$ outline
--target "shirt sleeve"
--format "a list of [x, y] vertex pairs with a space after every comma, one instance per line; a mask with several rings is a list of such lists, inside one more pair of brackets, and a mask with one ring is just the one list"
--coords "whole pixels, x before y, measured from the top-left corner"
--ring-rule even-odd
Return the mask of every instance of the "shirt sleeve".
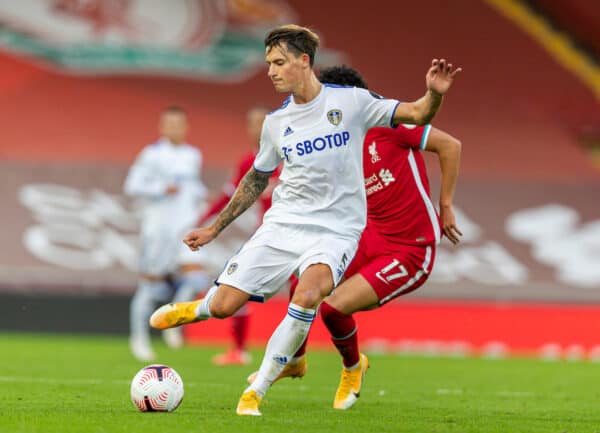
[[124, 186], [124, 190], [125, 194], [135, 197], [155, 198], [159, 198], [163, 196], [167, 187], [167, 183], [156, 175], [156, 171], [154, 167], [151, 148], [146, 148], [140, 154], [129, 170]]
[[272, 173], [277, 167], [281, 161], [281, 157], [277, 150], [277, 143], [274, 142], [272, 131], [272, 123], [268, 115], [263, 124], [260, 141], [260, 149], [254, 161], [254, 167], [257, 171], [267, 173]]
[[394, 133], [398, 143], [402, 147], [424, 150], [426, 147], [427, 140], [432, 126], [428, 124], [423, 126], [408, 124], [399, 124], [396, 128]]
[[393, 127], [393, 117], [396, 107], [401, 103], [394, 99], [387, 99], [375, 93], [365, 89], [357, 88], [355, 90], [356, 99], [359, 107], [366, 121], [366, 129], [368, 129], [379, 126]]

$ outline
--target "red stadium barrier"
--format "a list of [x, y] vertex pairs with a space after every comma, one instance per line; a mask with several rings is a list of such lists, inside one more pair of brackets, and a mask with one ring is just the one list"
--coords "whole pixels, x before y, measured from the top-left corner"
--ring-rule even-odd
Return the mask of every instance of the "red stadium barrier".
[[[600, 357], [600, 326], [598, 322], [600, 305], [532, 303], [519, 304], [498, 302], [473, 302], [405, 300], [371, 312], [360, 313], [356, 315], [359, 326], [359, 337], [364, 349], [388, 352], [460, 356], [476, 355], [494, 357], [513, 355], [538, 356], [551, 359], [560, 358], [575, 359]], [[274, 299], [264, 304], [252, 305], [253, 313], [250, 331], [252, 343], [261, 345], [265, 343], [286, 312], [287, 302], [282, 299]], [[193, 343], [222, 343], [230, 341], [229, 325], [226, 321], [210, 320], [186, 327], [186, 337]], [[311, 331], [309, 347], [333, 347], [329, 342], [328, 333], [321, 320], [317, 319]]]

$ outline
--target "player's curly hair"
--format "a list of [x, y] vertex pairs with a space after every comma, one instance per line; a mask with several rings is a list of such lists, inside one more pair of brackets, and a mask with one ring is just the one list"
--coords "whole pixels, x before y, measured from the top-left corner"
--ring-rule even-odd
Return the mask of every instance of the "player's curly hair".
[[278, 27], [270, 31], [265, 38], [264, 43], [268, 51], [277, 46], [281, 46], [282, 42], [286, 44], [288, 50], [297, 57], [302, 54], [308, 54], [310, 61], [310, 65], [313, 66], [315, 55], [320, 43], [320, 38], [314, 31], [308, 28], [293, 24], [286, 24]]
[[322, 69], [318, 76], [319, 81], [323, 83], [327, 83], [345, 86], [350, 86], [368, 89], [368, 86], [358, 71], [346, 65], [342, 65], [340, 66], [335, 66]]

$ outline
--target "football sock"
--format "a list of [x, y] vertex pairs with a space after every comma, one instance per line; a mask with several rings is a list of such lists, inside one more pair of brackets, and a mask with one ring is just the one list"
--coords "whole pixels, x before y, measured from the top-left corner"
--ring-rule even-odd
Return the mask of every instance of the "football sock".
[[[294, 355], [291, 360], [292, 362], [296, 362], [302, 358], [305, 355], [308, 338], [308, 334], [304, 341], [300, 347]], [[299, 281], [298, 278], [293, 275], [290, 278], [289, 298], [290, 302], [293, 297], [294, 293]]]
[[200, 320], [205, 320], [211, 317], [210, 308], [210, 304], [216, 293], [218, 289], [218, 286], [212, 286], [208, 291], [204, 297], [196, 308], [196, 317]]
[[236, 312], [231, 318], [231, 328], [232, 336], [234, 341], [235, 349], [241, 351], [246, 351], [246, 346], [249, 324], [249, 309], [245, 304], [241, 309]]
[[357, 326], [355, 321], [351, 315], [347, 315], [340, 312], [330, 305], [323, 301], [320, 307], [321, 316], [332, 337], [332, 341], [343, 358], [343, 364], [347, 369], [351, 369], [358, 364], [360, 359], [357, 335]]
[[273, 333], [267, 345], [264, 357], [262, 363], [255, 380], [245, 391], [254, 390], [261, 397], [262, 397], [304, 341], [309, 331], [315, 316], [315, 310], [301, 307], [297, 305], [290, 303], [288, 307], [288, 313]]
[[150, 340], [150, 330], [148, 321], [157, 304], [168, 301], [171, 291], [171, 286], [165, 281], [156, 281], [140, 280], [138, 284], [138, 288], [130, 303], [130, 330], [132, 338], [140, 338]]
[[306, 348], [308, 339], [308, 334], [304, 341], [300, 347], [294, 355], [291, 361], [293, 362], [297, 362], [299, 360], [304, 356], [306, 352]]
[[183, 273], [179, 281], [179, 287], [173, 299], [173, 302], [188, 302], [193, 300], [201, 293], [207, 290], [211, 286], [213, 282], [209, 276], [203, 271], [197, 270]]

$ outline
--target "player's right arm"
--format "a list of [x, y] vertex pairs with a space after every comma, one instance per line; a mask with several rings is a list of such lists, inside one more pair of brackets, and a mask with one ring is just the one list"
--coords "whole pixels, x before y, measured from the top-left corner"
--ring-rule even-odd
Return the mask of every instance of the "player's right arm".
[[281, 157], [276, 150], [276, 145], [269, 132], [268, 117], [263, 124], [260, 143], [260, 148], [253, 165], [243, 177], [227, 205], [219, 214], [209, 227], [192, 230], [183, 240], [193, 252], [202, 246], [213, 240], [223, 230], [254, 203], [268, 186], [270, 176], [280, 163]]
[[242, 180], [226, 207], [222, 210], [213, 223], [209, 227], [192, 230], [184, 239], [184, 241], [192, 251], [196, 251], [202, 246], [216, 238], [218, 234], [254, 203], [266, 188], [269, 181], [270, 173], [266, 173], [258, 171], [253, 167], [247, 173]]
[[213, 217], [218, 214], [224, 209], [231, 199], [237, 187], [245, 175], [252, 166], [254, 159], [253, 155], [252, 158], [246, 157], [241, 160], [238, 165], [234, 177], [228, 182], [225, 185], [220, 196], [215, 200], [213, 202], [205, 213], [198, 220], [198, 226], [203, 226]]
[[217, 198], [217, 199], [213, 201], [208, 209], [199, 219], [197, 223], [199, 226], [203, 226], [205, 224], [214, 216], [221, 212], [226, 206], [232, 197], [224, 192]]
[[449, 240], [454, 244], [458, 243], [462, 234], [456, 224], [453, 208], [453, 201], [455, 192], [459, 169], [461, 149], [461, 142], [447, 133], [441, 130], [432, 127], [426, 142], [425, 149], [437, 154], [440, 162], [441, 173], [440, 210], [440, 216], [444, 233]]

